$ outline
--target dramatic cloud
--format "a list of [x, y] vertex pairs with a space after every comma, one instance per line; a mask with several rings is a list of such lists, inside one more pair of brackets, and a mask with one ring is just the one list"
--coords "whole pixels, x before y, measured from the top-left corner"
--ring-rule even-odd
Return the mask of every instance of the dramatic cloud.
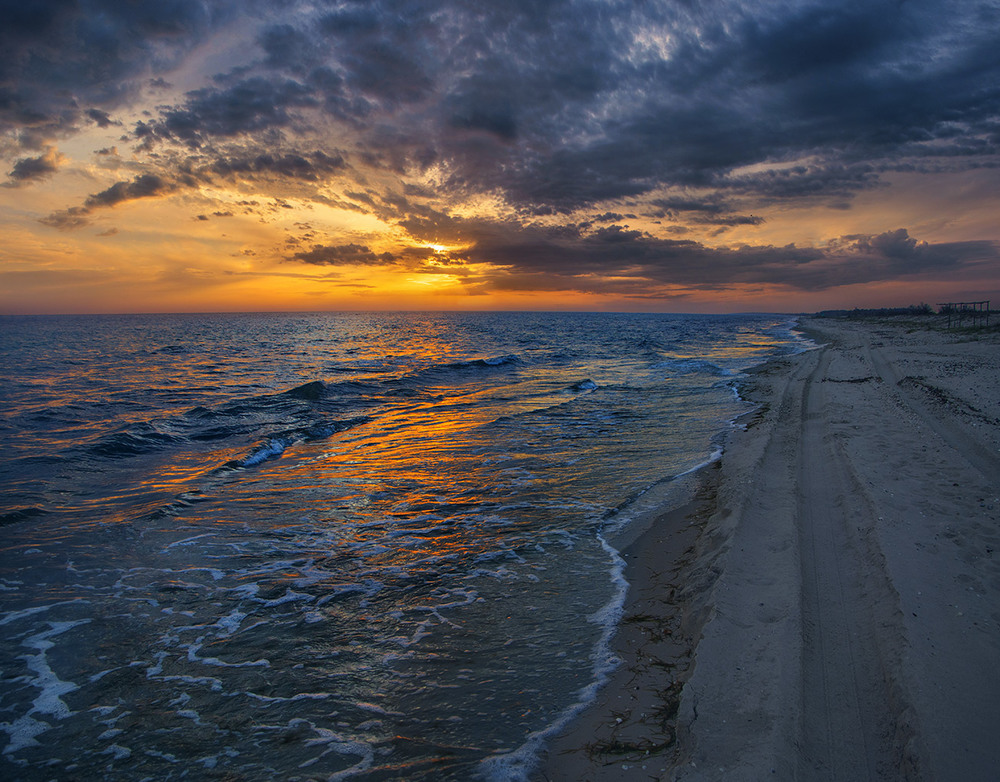
[[42, 179], [56, 172], [61, 164], [65, 161], [65, 156], [58, 152], [57, 148], [49, 146], [44, 154], [38, 157], [26, 158], [17, 161], [8, 175], [13, 183], [22, 183]]
[[89, 216], [90, 210], [83, 207], [71, 207], [69, 208], [55, 212], [45, 217], [40, 218], [39, 222], [45, 225], [65, 231], [69, 231], [84, 227], [91, 223]]
[[470, 245], [454, 256], [463, 263], [486, 264], [496, 269], [482, 277], [470, 277], [468, 283], [494, 289], [515, 290], [602, 289], [630, 293], [650, 292], [650, 284], [715, 289], [741, 284], [767, 284], [808, 291], [942, 272], [976, 262], [1000, 263], [1000, 242], [974, 241], [931, 244], [911, 238], [905, 228], [872, 236], [842, 236], [823, 248], [767, 245], [714, 248], [696, 241], [659, 238], [615, 225], [584, 232], [579, 226], [521, 228], [512, 232], [507, 225], [481, 222], [463, 226], [460, 233]]
[[[413, 0], [377, 1], [324, 8], [287, 2], [281, 22], [269, 23], [263, 14], [254, 44], [261, 56], [249, 72], [245, 65], [218, 76], [217, 84], [190, 91], [182, 104], [164, 109], [152, 125], [157, 133], [189, 143], [310, 123], [299, 111], [311, 109], [372, 128], [389, 118], [412, 120], [411, 128], [395, 127], [417, 153], [419, 135], [431, 133], [435, 154], [462, 165], [497, 156], [516, 163], [505, 183], [510, 191], [541, 198], [574, 170], [602, 172], [592, 198], [629, 193], [665, 176], [680, 182], [704, 182], [737, 166], [834, 145], [891, 153], [908, 144], [973, 137], [996, 118], [1000, 90], [983, 77], [997, 68], [993, 31], [998, 20], [995, 2], [971, 2], [947, 12], [933, 1], [711, 3], [700, 9], [683, 3], [636, 4], [623, 2], [426, 3]], [[89, 15], [76, 3], [7, 4], [4, 70], [10, 90], [16, 76], [32, 106], [40, 107], [48, 79], [69, 79], [68, 90], [95, 102], [86, 114], [99, 124], [111, 122], [106, 109], [158, 71], [165, 72], [193, 47], [233, 19], [231, 4], [175, 1], [155, 4], [94, 3]], [[555, 181], [529, 184], [548, 162], [563, 163]], [[455, 175], [475, 182], [481, 176], [469, 165]], [[377, 148], [377, 132], [365, 140]]]
[[293, 259], [315, 265], [382, 265], [395, 263], [395, 257], [389, 253], [376, 254], [366, 246], [351, 243], [343, 245], [331, 246], [316, 244], [309, 250], [293, 254]]
[[[461, 269], [466, 288], [641, 292], [642, 285], [774, 285], [804, 291], [995, 264], [997, 233], [960, 235], [955, 220], [920, 209], [918, 193], [892, 191], [906, 177], [968, 177], [983, 198], [1000, 201], [1000, 183], [978, 173], [1000, 169], [1000, 0], [945, 4], [937, 0], [715, 0], [711, 2], [607, 0], [387, 0], [347, 1], [169, 0], [153, 3], [0, 0], [0, 153], [6, 162], [9, 189], [47, 179], [33, 194], [76, 176], [63, 201], [41, 207], [31, 220], [66, 231], [87, 225], [97, 210], [156, 199], [191, 200], [185, 218], [235, 212], [277, 223], [281, 210], [318, 224], [310, 235], [290, 229], [291, 215], [273, 237], [230, 254], [315, 265]], [[852, 210], [892, 193], [898, 208], [889, 217], [848, 222]], [[85, 154], [68, 141], [79, 135], [93, 141]], [[55, 147], [76, 152], [69, 166]], [[241, 208], [249, 200], [282, 206]]]
[[107, 189], [87, 198], [84, 206], [89, 209], [100, 207], [110, 207], [122, 202], [163, 195], [176, 189], [176, 185], [154, 174], [144, 174], [137, 177], [131, 182], [118, 182]]
[[107, 112], [96, 109], [91, 109], [86, 112], [87, 116], [101, 128], [106, 128], [111, 126], [121, 124], [113, 121]]
[[20, 131], [25, 144], [34, 144], [38, 138], [71, 132], [83, 116], [80, 105], [91, 106], [86, 115], [99, 124], [109, 118], [106, 112], [137, 96], [143, 80], [157, 71], [169, 70], [205, 38], [228, 23], [244, 4], [198, 0], [167, 0], [155, 3], [124, 3], [105, 0], [82, 3], [69, 0], [33, 0], [29, 3], [1, 0], [0, 15], [0, 131], [12, 129]]
[[207, 139], [232, 137], [241, 134], [284, 127], [293, 124], [294, 109], [317, 106], [317, 100], [308, 86], [290, 79], [277, 80], [253, 76], [223, 89], [208, 88], [191, 92], [182, 108], [168, 110], [161, 121], [154, 126], [154, 132], [163, 137], [178, 139], [197, 147]]
[[254, 178], [258, 175], [274, 175], [300, 181], [316, 182], [344, 169], [347, 165], [343, 157], [336, 153], [332, 155], [321, 151], [315, 151], [304, 154], [290, 153], [280, 154], [261, 152], [253, 155], [239, 154], [228, 156], [223, 154], [216, 157], [201, 173], [209, 172], [220, 176], [247, 179]]
[[141, 174], [131, 181], [120, 181], [103, 191], [89, 196], [82, 207], [73, 207], [55, 212], [40, 220], [44, 224], [63, 230], [72, 230], [90, 224], [89, 216], [94, 209], [112, 207], [124, 202], [167, 195], [179, 188], [175, 182], [169, 182], [154, 174]]

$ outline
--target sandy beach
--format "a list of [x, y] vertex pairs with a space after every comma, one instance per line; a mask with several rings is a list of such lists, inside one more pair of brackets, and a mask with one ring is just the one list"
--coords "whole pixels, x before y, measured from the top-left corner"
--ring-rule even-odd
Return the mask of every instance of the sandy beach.
[[1000, 768], [1000, 368], [1000, 333], [946, 331], [931, 320], [803, 318], [802, 327], [823, 347], [755, 369], [741, 391], [758, 406], [730, 435], [721, 461], [699, 472], [692, 503], [653, 515], [617, 542], [628, 562], [629, 602], [614, 644], [622, 663], [592, 706], [552, 743], [536, 777], [547, 780], [994, 780]]

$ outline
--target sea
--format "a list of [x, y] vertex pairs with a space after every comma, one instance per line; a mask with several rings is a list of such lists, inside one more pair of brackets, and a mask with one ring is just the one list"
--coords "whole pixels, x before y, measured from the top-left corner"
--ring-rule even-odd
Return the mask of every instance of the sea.
[[546, 741], [584, 707], [617, 663], [609, 645], [629, 587], [609, 530], [626, 526], [665, 486], [718, 457], [721, 437], [750, 406], [735, 391], [743, 369], [807, 348], [790, 316], [573, 313], [299, 313], [0, 317], [0, 777], [6, 780], [514, 780], [528, 778]]

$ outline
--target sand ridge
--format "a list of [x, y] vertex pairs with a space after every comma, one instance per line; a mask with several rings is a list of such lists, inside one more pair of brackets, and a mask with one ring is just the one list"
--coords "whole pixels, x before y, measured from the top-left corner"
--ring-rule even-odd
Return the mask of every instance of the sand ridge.
[[[590, 710], [553, 744], [539, 779], [815, 780], [995, 779], [1000, 760], [1000, 561], [1000, 430], [1000, 337], [994, 332], [977, 335], [931, 330], [912, 323], [806, 319], [803, 324], [824, 347], [753, 370], [743, 392], [760, 406], [731, 436], [719, 470], [704, 470], [700, 502], [663, 518], [629, 548], [633, 587], [617, 646], [624, 663]], [[637, 634], [653, 595], [657, 595], [674, 646], [660, 642], [656, 666], [634, 649], [650, 648]]]

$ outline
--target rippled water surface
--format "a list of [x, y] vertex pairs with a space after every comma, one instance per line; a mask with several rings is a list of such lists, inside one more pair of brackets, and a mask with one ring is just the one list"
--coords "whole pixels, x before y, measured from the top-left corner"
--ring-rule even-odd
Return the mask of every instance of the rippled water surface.
[[743, 407], [730, 387], [739, 370], [799, 347], [785, 319], [762, 316], [705, 317], [595, 314], [413, 314], [409, 313], [5, 318], [0, 321], [0, 540], [0, 775], [6, 779], [420, 779], [518, 778], [531, 764], [539, 742], [587, 696], [609, 666], [606, 644], [623, 597], [619, 557], [600, 534], [609, 521], [624, 522], [637, 496], [710, 458], [713, 439]]

